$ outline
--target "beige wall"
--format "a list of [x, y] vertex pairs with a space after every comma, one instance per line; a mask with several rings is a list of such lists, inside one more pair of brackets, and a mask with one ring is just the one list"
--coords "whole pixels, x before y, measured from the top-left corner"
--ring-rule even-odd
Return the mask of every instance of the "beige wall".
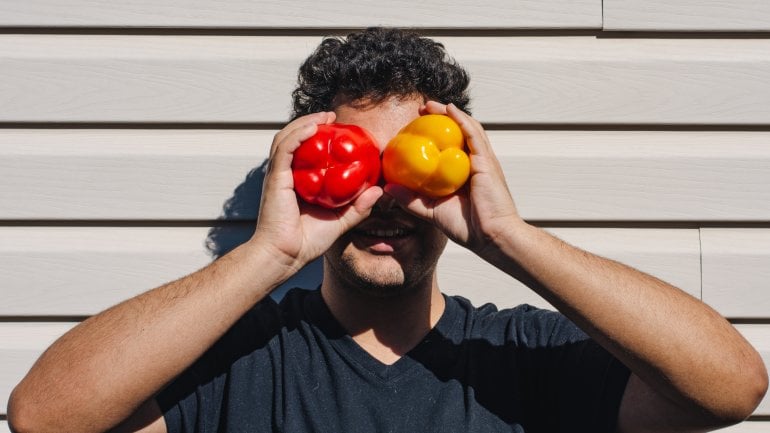
[[[247, 237], [256, 213], [261, 171], [271, 138], [288, 116], [290, 92], [298, 64], [326, 34], [371, 25], [416, 26], [442, 42], [471, 71], [474, 115], [487, 125], [521, 212], [527, 219], [586, 249], [620, 260], [665, 279], [709, 303], [733, 321], [770, 362], [770, 187], [770, 16], [770, 3], [763, 0], [696, 1], [692, 0], [485, 0], [470, 8], [458, 1], [324, 2], [323, 9], [308, 1], [194, 1], [10, 0], [0, 4], [0, 432], [8, 429], [3, 415], [8, 393], [46, 346], [81, 319], [123, 299], [194, 270]], [[444, 291], [503, 306], [526, 302], [547, 307], [546, 302], [457, 246], [450, 246], [440, 265]], [[770, 431], [770, 400], [764, 401], [753, 420], [726, 431], [739, 432]], [[316, 263], [289, 283], [313, 287], [320, 273]]]

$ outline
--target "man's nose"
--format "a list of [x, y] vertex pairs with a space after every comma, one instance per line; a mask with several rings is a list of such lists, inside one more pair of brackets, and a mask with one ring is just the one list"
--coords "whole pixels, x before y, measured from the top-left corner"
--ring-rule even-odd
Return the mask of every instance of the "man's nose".
[[396, 202], [394, 198], [390, 195], [385, 192], [378, 200], [375, 204], [374, 209], [380, 212], [386, 212], [392, 210], [396, 206]]
[[[395, 199], [387, 193], [384, 193], [376, 203], [374, 209], [382, 212], [391, 210], [395, 204]], [[387, 183], [382, 172], [381, 172], [376, 186], [383, 188]]]

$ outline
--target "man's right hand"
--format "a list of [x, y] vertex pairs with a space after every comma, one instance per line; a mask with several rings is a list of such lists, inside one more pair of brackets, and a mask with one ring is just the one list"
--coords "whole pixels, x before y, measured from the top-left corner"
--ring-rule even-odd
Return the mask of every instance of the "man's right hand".
[[275, 136], [265, 180], [259, 219], [252, 239], [199, 271], [125, 301], [84, 321], [55, 342], [41, 357], [11, 395], [9, 406], [9, 423], [17, 431], [96, 432], [108, 430], [120, 424], [123, 431], [163, 431], [162, 416], [152, 397], [203, 354], [247, 311], [307, 263], [320, 255], [343, 233], [365, 218], [382, 193], [381, 187], [369, 188], [350, 205], [341, 209], [329, 210], [299, 202], [294, 190], [291, 163], [294, 150], [315, 132], [318, 124], [334, 122], [334, 113], [316, 113], [291, 122]]
[[314, 135], [319, 124], [334, 123], [335, 117], [334, 112], [321, 112], [304, 116], [294, 120], [276, 134], [273, 141], [263, 189], [257, 226], [254, 236], [249, 242], [262, 248], [272, 248], [281, 264], [286, 265], [289, 276], [325, 252], [339, 236], [359, 223], [369, 215], [373, 206], [383, 193], [381, 187], [373, 186], [367, 189], [349, 205], [335, 209], [328, 209], [306, 203], [295, 195], [291, 165], [293, 153], [303, 141]]

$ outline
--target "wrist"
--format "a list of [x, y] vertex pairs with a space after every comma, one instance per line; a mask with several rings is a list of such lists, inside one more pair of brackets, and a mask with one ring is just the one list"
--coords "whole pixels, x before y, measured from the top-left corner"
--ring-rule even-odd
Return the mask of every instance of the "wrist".
[[278, 280], [276, 287], [297, 273], [305, 264], [298, 255], [292, 255], [283, 250], [267, 239], [256, 234], [238, 248], [241, 249], [240, 254], [246, 262], [248, 269], [252, 270], [261, 279]]
[[487, 261], [499, 268], [505, 271], [509, 271], [512, 266], [518, 266], [518, 262], [526, 251], [530, 249], [538, 234], [541, 230], [520, 218], [511, 218], [500, 225], [494, 230], [490, 230], [485, 242], [478, 254]]

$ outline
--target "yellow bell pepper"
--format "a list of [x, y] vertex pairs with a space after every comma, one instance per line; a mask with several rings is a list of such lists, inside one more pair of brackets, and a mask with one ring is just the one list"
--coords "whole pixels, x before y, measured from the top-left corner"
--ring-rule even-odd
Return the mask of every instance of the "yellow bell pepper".
[[382, 167], [385, 180], [389, 183], [399, 184], [427, 196], [435, 198], [451, 194], [460, 188], [467, 181], [470, 171], [470, 161], [466, 152], [463, 134], [459, 126], [448, 115], [430, 114], [417, 118], [402, 129], [388, 144], [383, 152]]

